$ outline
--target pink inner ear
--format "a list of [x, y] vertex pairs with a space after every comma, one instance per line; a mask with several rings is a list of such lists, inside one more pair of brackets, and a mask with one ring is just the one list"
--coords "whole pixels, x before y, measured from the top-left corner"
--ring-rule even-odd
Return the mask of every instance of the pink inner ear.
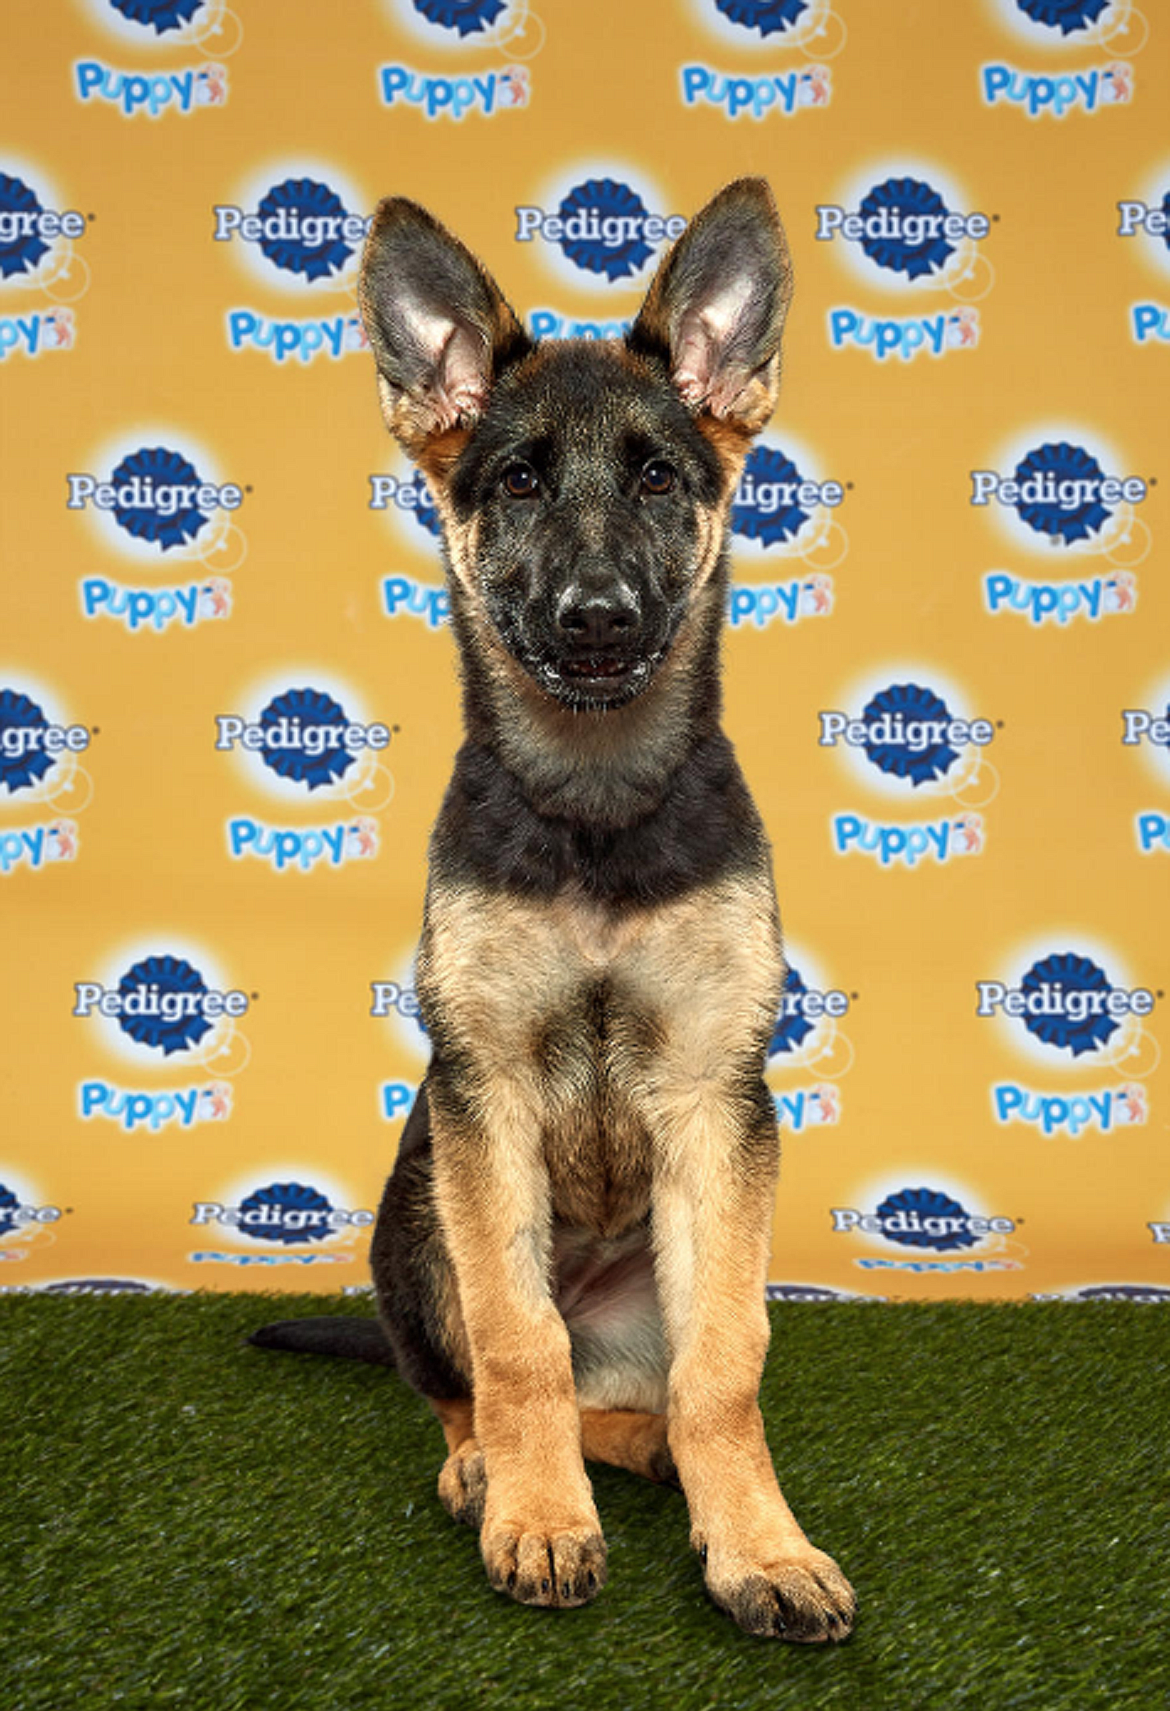
[[474, 421], [482, 412], [487, 400], [489, 357], [487, 342], [468, 323], [419, 310], [413, 316], [411, 331], [431, 363], [431, 376], [426, 385], [426, 403], [436, 431], [444, 431], [459, 424]]
[[454, 323], [440, 352], [436, 371], [434, 403], [440, 430], [475, 420], [481, 415], [487, 401], [489, 356], [487, 344], [473, 329], [464, 324]]
[[729, 412], [749, 378], [741, 363], [736, 362], [730, 354], [751, 295], [751, 281], [742, 279], [729, 282], [718, 295], [705, 305], [686, 314], [681, 318], [675, 337], [675, 358], [672, 377], [676, 387], [688, 404], [707, 407], [712, 413], [721, 416]]

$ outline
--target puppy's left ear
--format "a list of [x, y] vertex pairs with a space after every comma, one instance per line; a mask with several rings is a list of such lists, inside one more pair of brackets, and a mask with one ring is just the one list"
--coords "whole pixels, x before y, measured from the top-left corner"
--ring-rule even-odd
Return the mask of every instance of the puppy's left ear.
[[769, 185], [761, 178], [745, 178], [728, 185], [696, 216], [661, 263], [626, 343], [631, 350], [664, 361], [683, 400], [697, 412], [705, 412], [748, 435], [757, 432], [770, 419], [779, 395], [781, 337], [792, 288], [792, 270], [786, 241]]

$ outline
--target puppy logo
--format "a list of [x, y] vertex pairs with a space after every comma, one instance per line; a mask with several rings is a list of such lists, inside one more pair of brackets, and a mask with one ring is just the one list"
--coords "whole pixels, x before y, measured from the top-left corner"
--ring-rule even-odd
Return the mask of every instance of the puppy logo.
[[526, 67], [514, 64], [506, 66], [499, 75], [499, 86], [501, 98], [510, 106], [524, 106], [528, 104], [530, 96], [530, 84], [529, 73]]
[[1146, 1123], [1148, 1115], [1148, 1099], [1147, 1090], [1141, 1084], [1135, 1083], [1123, 1087], [1116, 1096], [1121, 1109], [1121, 1120], [1130, 1125]]
[[981, 328], [979, 310], [971, 306], [967, 306], [951, 313], [948, 324], [948, 343], [953, 348], [973, 348], [978, 344]]
[[214, 577], [200, 586], [198, 598], [198, 616], [203, 619], [216, 619], [231, 616], [233, 588], [229, 581], [221, 577]]
[[809, 1094], [810, 1115], [809, 1122], [819, 1126], [835, 1124], [839, 1122], [841, 1109], [841, 1092], [833, 1083], [822, 1083], [815, 1086]]
[[377, 821], [367, 816], [359, 818], [347, 828], [345, 845], [347, 856], [356, 859], [373, 859], [379, 852], [379, 826]]
[[233, 1089], [230, 1084], [222, 1081], [213, 1083], [200, 1091], [198, 1099], [198, 1113], [200, 1121], [225, 1121], [230, 1117], [233, 1105]]
[[224, 105], [228, 98], [228, 72], [226, 67], [217, 63], [212, 63], [196, 72], [195, 91], [195, 105], [212, 107]]
[[462, 39], [490, 31], [506, 8], [506, 0], [413, 0], [414, 9], [429, 22], [443, 29], [456, 31]]
[[983, 817], [976, 813], [966, 813], [956, 818], [953, 829], [953, 836], [959, 853], [977, 855], [982, 853], [985, 834]]
[[76, 337], [76, 323], [73, 310], [63, 307], [58, 307], [44, 315], [41, 325], [42, 337], [47, 348], [62, 350], [73, 349]]
[[51, 823], [47, 829], [46, 852], [45, 860], [50, 861], [71, 861], [76, 859], [79, 841], [78, 828], [76, 822], [70, 819], [62, 819]]
[[1123, 61], [1117, 61], [1107, 65], [1102, 74], [1102, 100], [1114, 104], [1126, 104], [1132, 99], [1134, 87], [1134, 71], [1131, 65]]

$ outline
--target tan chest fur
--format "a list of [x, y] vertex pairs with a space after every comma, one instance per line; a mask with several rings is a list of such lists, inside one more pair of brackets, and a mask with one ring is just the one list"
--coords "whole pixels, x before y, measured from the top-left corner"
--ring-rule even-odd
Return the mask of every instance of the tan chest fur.
[[501, 1110], [520, 1113], [538, 1135], [556, 1216], [567, 1223], [612, 1236], [646, 1216], [655, 1172], [670, 1165], [670, 1148], [690, 1111], [762, 1066], [764, 1045], [774, 1022], [783, 973], [774, 897], [766, 874], [729, 878], [677, 902], [652, 909], [611, 911], [570, 893], [537, 903], [469, 889], [441, 890], [430, 898], [418, 973], [419, 994], [431, 1029], [460, 1055], [461, 1084], [488, 1136]]

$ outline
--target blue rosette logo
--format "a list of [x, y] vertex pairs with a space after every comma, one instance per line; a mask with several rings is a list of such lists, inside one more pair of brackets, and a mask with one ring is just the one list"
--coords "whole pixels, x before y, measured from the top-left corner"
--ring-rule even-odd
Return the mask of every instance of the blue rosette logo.
[[1016, 0], [1018, 8], [1027, 18], [1045, 27], [1057, 30], [1065, 37], [1091, 29], [1112, 4], [1112, 0]]
[[1103, 969], [1087, 956], [1067, 952], [1049, 956], [1033, 964], [1021, 979], [1022, 992], [1046, 999], [1055, 994], [1058, 1002], [1038, 1010], [1026, 1009], [1023, 1019], [1028, 1030], [1046, 1045], [1069, 1051], [1075, 1057], [1102, 1050], [1121, 1024], [1098, 1005], [1069, 1000], [1070, 993], [1108, 996], [1114, 989]]
[[159, 37], [185, 30], [205, 7], [207, 0], [108, 0], [114, 10], [128, 22], [151, 29]]
[[814, 1029], [814, 1023], [807, 1018], [799, 1002], [809, 990], [799, 970], [790, 964], [785, 989], [785, 997], [768, 1046], [768, 1057], [785, 1056], [798, 1052]]
[[649, 214], [640, 196], [628, 186], [612, 179], [588, 180], [571, 190], [560, 203], [559, 214], [567, 222], [575, 216], [585, 216], [584, 227], [599, 234], [561, 238], [560, 246], [567, 259], [583, 270], [604, 275], [610, 282], [631, 277], [641, 270], [652, 254], [651, 247], [640, 236], [630, 235], [618, 244], [606, 243], [601, 222], [609, 220], [644, 220]]
[[888, 1239], [908, 1247], [944, 1252], [973, 1247], [979, 1238], [971, 1232], [966, 1211], [953, 1197], [936, 1190], [921, 1187], [904, 1189], [886, 1197], [877, 1208], [877, 1216], [882, 1222], [882, 1233]]
[[441, 541], [441, 528], [438, 512], [432, 496], [424, 482], [420, 481], [417, 488], [417, 501], [413, 513], [416, 522], [436, 541]]
[[506, 0], [413, 0], [415, 11], [430, 23], [446, 30], [458, 32], [459, 38], [463, 39], [490, 32], [506, 9]]
[[[860, 239], [863, 252], [878, 266], [915, 280], [939, 273], [953, 254], [955, 246], [940, 234], [950, 212], [940, 194], [927, 182], [910, 177], [888, 179], [872, 188], [860, 203], [859, 214], [884, 235], [864, 236]], [[908, 216], [914, 223], [909, 225], [909, 232], [924, 230], [930, 235], [912, 241], [906, 233]]]
[[762, 38], [784, 35], [809, 11], [808, 0], [715, 0], [716, 10], [732, 23], [758, 32]]
[[[118, 525], [137, 540], [156, 545], [163, 551], [190, 543], [208, 521], [208, 516], [191, 503], [169, 514], [155, 504], [137, 503], [131, 498], [114, 504], [113, 516]], [[193, 464], [181, 454], [162, 446], [139, 450], [125, 457], [112, 472], [111, 482], [131, 495], [139, 491], [143, 498], [153, 498], [156, 488], [182, 486], [198, 488], [203, 484]]]
[[[141, 1007], [132, 1015], [124, 1009], [118, 1017], [119, 1026], [135, 1043], [162, 1051], [165, 1057], [191, 1050], [211, 1031], [212, 1025], [199, 1010], [197, 1001], [209, 992], [202, 974], [184, 959], [168, 955], [151, 955], [134, 964], [122, 977], [117, 990], [124, 1000], [146, 992], [150, 1008]], [[174, 995], [180, 995], [179, 1003], [166, 1001]], [[195, 1005], [183, 1000], [196, 999]]]
[[19, 1227], [17, 1215], [21, 1203], [11, 1189], [0, 1182], [0, 1239], [12, 1233]]
[[[357, 248], [337, 234], [350, 216], [338, 194], [328, 184], [303, 176], [298, 179], [289, 178], [273, 186], [259, 202], [257, 212], [262, 220], [274, 219], [279, 230], [281, 214], [288, 215], [288, 231], [307, 235], [262, 237], [258, 247], [274, 266], [311, 282], [339, 275], [353, 259]], [[320, 231], [336, 234], [313, 241]]]
[[240, 1202], [239, 1227], [244, 1234], [261, 1241], [274, 1241], [284, 1245], [320, 1241], [335, 1233], [329, 1222], [333, 1208], [328, 1198], [315, 1189], [295, 1182], [271, 1184], [250, 1194]]
[[754, 447], [747, 459], [731, 514], [731, 527], [735, 535], [768, 547], [787, 542], [797, 535], [812, 513], [804, 508], [790, 495], [804, 483], [793, 460], [779, 449], [762, 444]]
[[[914, 788], [942, 778], [958, 758], [957, 750], [940, 738], [918, 749], [896, 739], [871, 741], [865, 748], [866, 758], [880, 771], [890, 776], [909, 781]], [[890, 686], [874, 696], [864, 708], [863, 719], [867, 725], [876, 724], [885, 714], [890, 716], [885, 728], [895, 731], [911, 721], [951, 723], [951, 714], [945, 702], [931, 689], [912, 683]]]
[[32, 748], [23, 738], [23, 733], [47, 730], [49, 723], [41, 707], [28, 696], [18, 691], [6, 687], [0, 690], [0, 784], [10, 793], [37, 786], [56, 763], [54, 757], [39, 748]]
[[[1083, 540], [1100, 529], [1112, 513], [1093, 494], [1105, 479], [1105, 474], [1096, 458], [1082, 447], [1065, 441], [1044, 443], [1027, 454], [1016, 467], [1015, 474], [1023, 489], [1015, 507], [1022, 521], [1036, 532], [1064, 545]], [[1071, 506], [1056, 497], [1062, 483], [1089, 483], [1078, 490], [1086, 496]], [[1042, 497], [1034, 499], [1024, 497], [1030, 485], [1031, 491], [1042, 493]]]
[[342, 705], [327, 693], [305, 687], [288, 690], [274, 698], [261, 712], [259, 722], [262, 728], [287, 731], [300, 738], [300, 746], [265, 745], [260, 752], [264, 763], [282, 778], [305, 785], [310, 791], [336, 783], [355, 762], [355, 754], [340, 744], [327, 746], [312, 737], [311, 732], [334, 729], [342, 733], [350, 723]]
[[0, 277], [6, 280], [18, 275], [28, 275], [34, 272], [51, 248], [37, 230], [37, 217], [46, 211], [36, 193], [24, 180], [16, 176], [0, 173], [0, 233], [11, 231], [13, 236], [0, 236]]

